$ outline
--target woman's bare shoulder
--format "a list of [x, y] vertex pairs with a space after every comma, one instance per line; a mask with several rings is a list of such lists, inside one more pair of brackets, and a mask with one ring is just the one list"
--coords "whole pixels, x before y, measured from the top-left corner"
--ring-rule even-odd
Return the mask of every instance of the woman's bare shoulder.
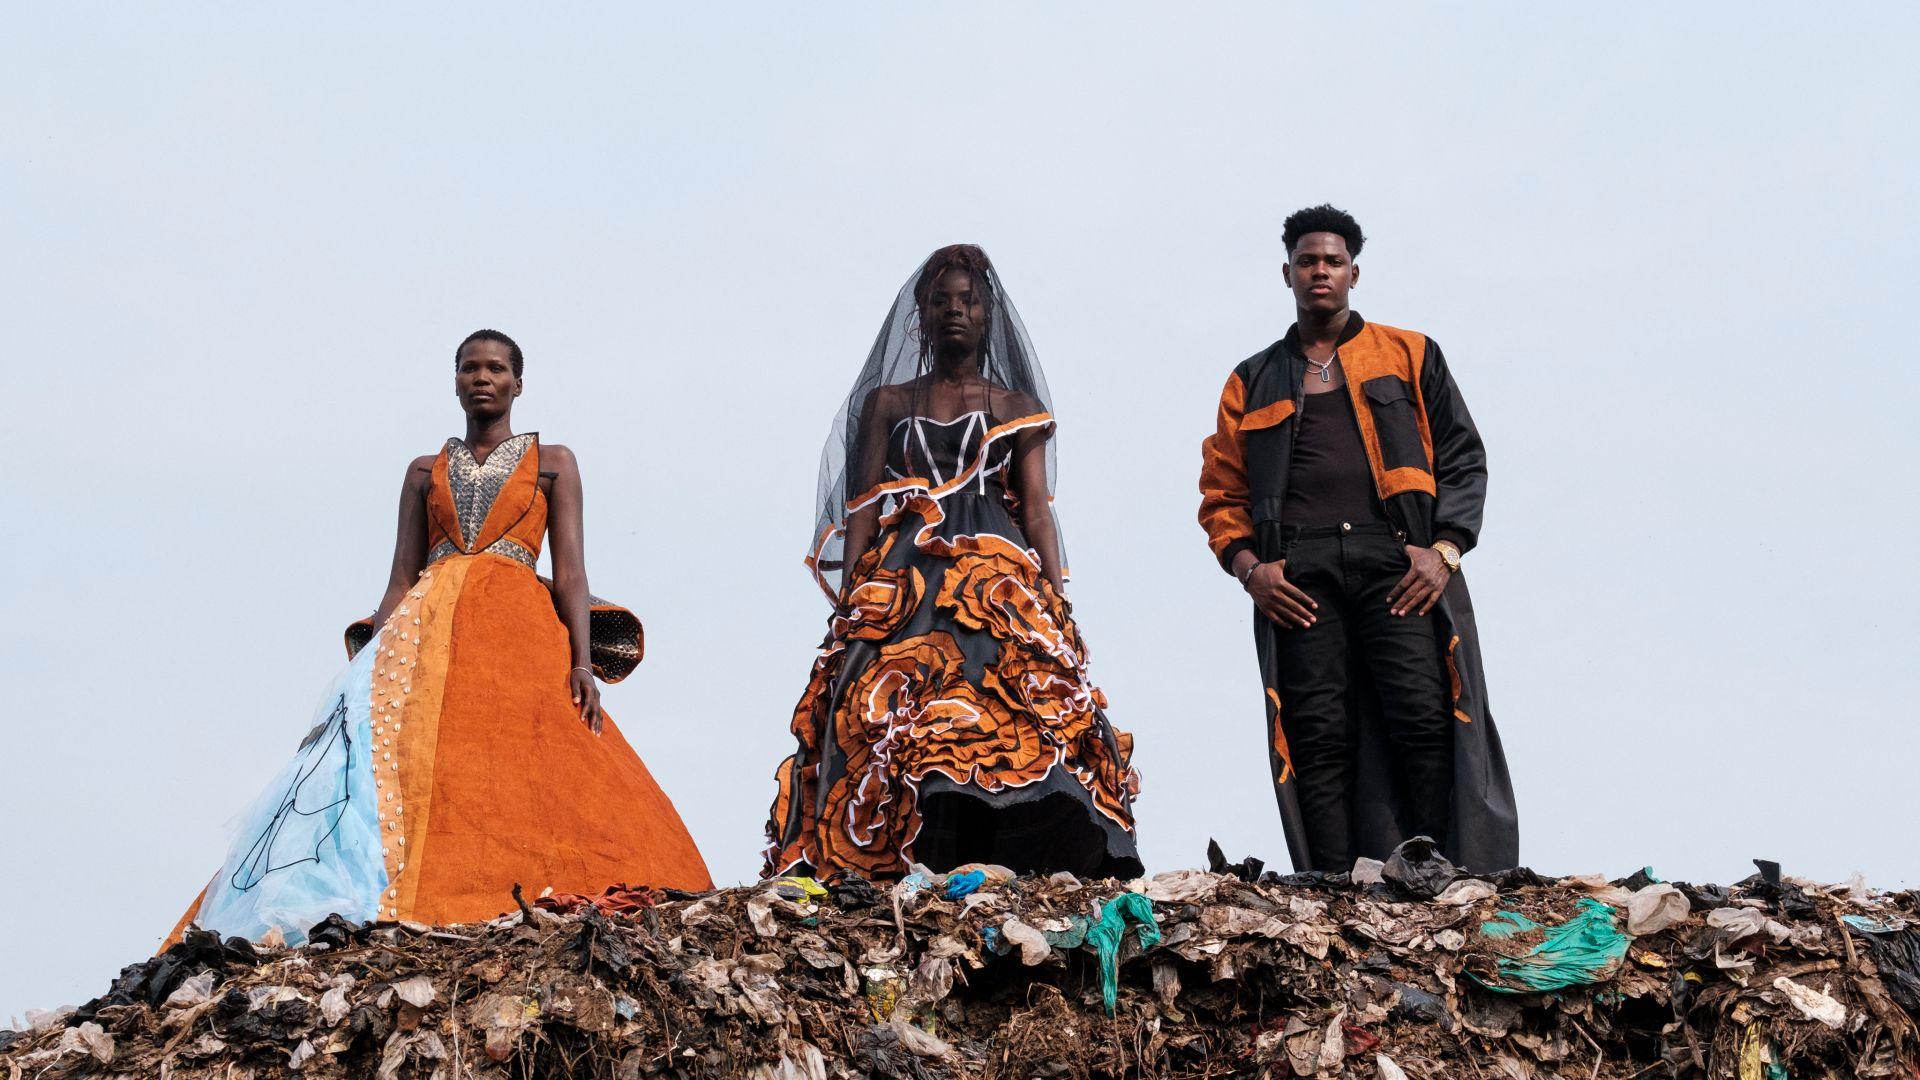
[[1018, 390], [1002, 388], [995, 388], [993, 395], [993, 408], [996, 418], [1004, 420], [1020, 419], [1040, 414], [1047, 411], [1043, 403], [1031, 394]]
[[868, 392], [861, 405], [861, 412], [871, 422], [897, 419], [902, 413], [910, 400], [911, 383], [897, 383], [877, 387]]
[[542, 472], [558, 475], [578, 475], [579, 467], [577, 457], [570, 447], [563, 444], [541, 442], [540, 447], [540, 468]]

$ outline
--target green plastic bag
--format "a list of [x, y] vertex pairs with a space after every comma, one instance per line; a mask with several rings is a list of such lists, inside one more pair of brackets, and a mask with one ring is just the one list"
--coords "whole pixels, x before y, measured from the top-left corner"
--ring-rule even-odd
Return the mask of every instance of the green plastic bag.
[[1501, 911], [1482, 925], [1480, 932], [1485, 939], [1506, 940], [1530, 931], [1543, 931], [1542, 941], [1522, 957], [1497, 956], [1491, 976], [1470, 970], [1469, 975], [1488, 989], [1506, 993], [1537, 993], [1593, 984], [1612, 977], [1626, 953], [1631, 939], [1618, 927], [1615, 914], [1608, 906], [1590, 898], [1581, 900], [1576, 914], [1558, 926], [1546, 927], [1515, 911]]
[[1123, 893], [1111, 899], [1103, 909], [1099, 920], [1086, 933], [1086, 943], [1095, 947], [1098, 952], [1102, 981], [1103, 1002], [1106, 1014], [1113, 1016], [1117, 1001], [1117, 955], [1129, 922], [1137, 926], [1137, 940], [1143, 950], [1160, 942], [1161, 936], [1153, 917], [1151, 902], [1146, 896], [1136, 893]]

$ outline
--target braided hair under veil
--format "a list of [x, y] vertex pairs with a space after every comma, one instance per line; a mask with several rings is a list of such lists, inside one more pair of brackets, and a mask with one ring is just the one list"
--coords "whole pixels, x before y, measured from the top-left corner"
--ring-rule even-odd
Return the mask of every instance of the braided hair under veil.
[[[885, 456], [885, 438], [863, 448], [864, 414], [881, 387], [913, 382], [916, 397], [933, 369], [933, 342], [921, 331], [921, 311], [939, 277], [951, 269], [969, 273], [986, 311], [986, 325], [979, 348], [980, 374], [992, 387], [1038, 403], [1019, 410], [1023, 416], [990, 415], [994, 433], [978, 447], [974, 468], [981, 467], [995, 443], [1020, 431], [1051, 427], [1051, 404], [1046, 384], [1023, 324], [985, 252], [973, 244], [946, 246], [934, 252], [902, 286], [859, 374], [832, 425], [821, 459], [813, 544], [805, 560], [831, 601], [839, 595], [847, 523], [851, 512], [878, 500], [883, 514], [900, 495], [912, 492], [941, 496], [921, 483], [874, 484], [882, 462], [863, 458], [863, 452]], [[1049, 497], [1056, 477], [1054, 441], [1048, 438], [1046, 453]], [[920, 413], [918, 400], [907, 415]]]

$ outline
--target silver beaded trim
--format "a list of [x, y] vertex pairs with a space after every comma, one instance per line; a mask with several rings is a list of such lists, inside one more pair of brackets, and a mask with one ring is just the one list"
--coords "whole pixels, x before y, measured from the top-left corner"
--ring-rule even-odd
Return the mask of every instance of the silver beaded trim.
[[536, 438], [535, 433], [525, 433], [506, 440], [494, 447], [484, 462], [477, 461], [465, 443], [457, 437], [449, 439], [446, 448], [450, 491], [461, 533], [461, 547], [470, 553], [493, 505], [504, 485], [513, 474]]
[[[531, 569], [537, 569], [538, 555], [510, 538], [502, 538], [489, 545], [478, 553], [504, 556], [522, 564]], [[446, 558], [465, 553], [451, 541], [442, 541], [429, 552], [427, 561], [430, 566]]]

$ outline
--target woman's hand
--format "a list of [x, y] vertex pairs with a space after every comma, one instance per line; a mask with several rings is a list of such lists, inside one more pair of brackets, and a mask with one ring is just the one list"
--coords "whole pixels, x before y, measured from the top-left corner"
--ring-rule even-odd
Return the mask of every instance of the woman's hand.
[[596, 735], [601, 733], [604, 719], [600, 704], [600, 693], [590, 669], [583, 667], [574, 667], [569, 673], [568, 681], [573, 702], [578, 707], [580, 720]]

